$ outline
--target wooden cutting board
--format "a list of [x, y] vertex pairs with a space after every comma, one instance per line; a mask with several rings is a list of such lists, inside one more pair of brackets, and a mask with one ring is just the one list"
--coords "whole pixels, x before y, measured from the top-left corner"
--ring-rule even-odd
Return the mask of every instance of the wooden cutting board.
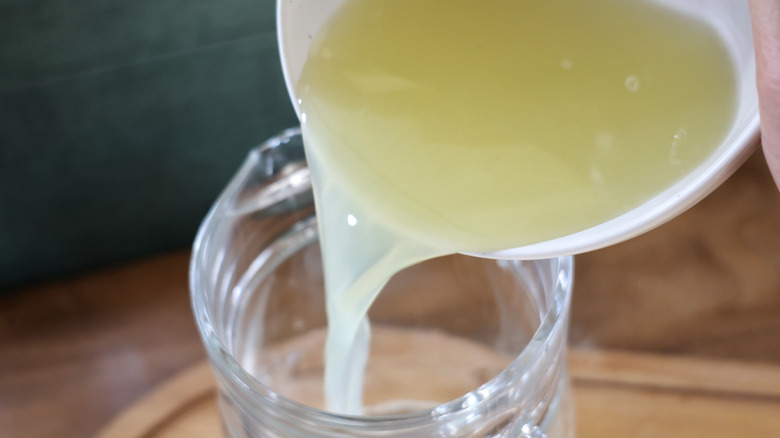
[[[780, 437], [780, 367], [776, 366], [630, 353], [575, 350], [570, 353], [570, 368], [576, 404], [578, 438], [661, 438], [676, 437], [695, 438]], [[106, 426], [95, 438], [224, 438], [219, 419], [214, 382], [209, 366], [204, 361], [172, 379], [142, 399]]]

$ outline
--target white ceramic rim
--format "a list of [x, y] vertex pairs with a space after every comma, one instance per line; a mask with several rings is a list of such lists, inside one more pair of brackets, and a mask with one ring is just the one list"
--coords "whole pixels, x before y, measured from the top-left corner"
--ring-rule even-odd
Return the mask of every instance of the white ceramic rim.
[[[549, 258], [592, 251], [627, 240], [657, 227], [682, 213], [709, 194], [735, 172], [753, 152], [759, 143], [759, 127], [760, 123], [755, 78], [755, 65], [748, 7], [746, 2], [702, 0], [650, 0], [685, 14], [696, 14], [713, 26], [723, 39], [733, 56], [738, 78], [738, 100], [735, 121], [725, 140], [707, 160], [685, 177], [667, 189], [632, 210], [601, 224], [582, 231], [550, 240], [516, 248], [497, 251], [468, 253], [475, 256], [502, 259], [532, 259]], [[327, 19], [345, 0], [277, 0], [277, 35], [284, 78], [293, 106], [298, 114], [298, 103], [293, 92], [295, 82], [302, 72], [307, 50], [310, 41]], [[283, 23], [295, 22], [306, 29], [296, 29]]]

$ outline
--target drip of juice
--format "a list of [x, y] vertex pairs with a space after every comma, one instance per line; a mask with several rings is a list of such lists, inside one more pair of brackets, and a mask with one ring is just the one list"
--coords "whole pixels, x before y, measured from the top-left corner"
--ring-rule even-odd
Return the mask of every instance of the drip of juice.
[[448, 253], [499, 250], [557, 238], [597, 225], [631, 210], [688, 174], [706, 159], [721, 142], [731, 125], [736, 98], [736, 83], [729, 53], [715, 31], [704, 24], [646, 1], [600, 0], [348, 0], [314, 38], [297, 90], [307, 156], [313, 176], [325, 270], [329, 332], [326, 348], [326, 400], [331, 411], [361, 413], [362, 370], [368, 355], [369, 324], [365, 312], [391, 275], [416, 262]]

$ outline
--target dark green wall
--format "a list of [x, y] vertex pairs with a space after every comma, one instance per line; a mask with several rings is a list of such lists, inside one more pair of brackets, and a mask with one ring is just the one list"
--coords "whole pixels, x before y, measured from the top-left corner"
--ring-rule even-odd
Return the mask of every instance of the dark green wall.
[[0, 0], [0, 290], [154, 252], [190, 246], [198, 224], [211, 204], [251, 147], [296, 122], [285, 91], [279, 67], [274, 24], [274, 0]]

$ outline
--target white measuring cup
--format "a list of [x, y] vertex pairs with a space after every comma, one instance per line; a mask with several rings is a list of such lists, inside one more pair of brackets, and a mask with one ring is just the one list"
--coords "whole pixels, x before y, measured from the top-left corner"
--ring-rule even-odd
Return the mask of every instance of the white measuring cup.
[[[710, 193], [734, 172], [753, 152], [759, 141], [759, 115], [755, 76], [755, 61], [749, 12], [747, 2], [730, 0], [646, 0], [700, 19], [710, 24], [719, 34], [731, 53], [737, 79], [737, 103], [733, 123], [723, 141], [704, 162], [682, 179], [634, 209], [595, 226], [558, 238], [511, 249], [473, 254], [484, 257], [506, 259], [539, 259], [586, 252], [621, 242], [655, 228], [685, 211]], [[296, 112], [300, 116], [295, 90], [295, 86], [302, 72], [312, 39], [328, 19], [346, 0], [277, 0], [277, 27], [279, 47], [285, 82]]]

